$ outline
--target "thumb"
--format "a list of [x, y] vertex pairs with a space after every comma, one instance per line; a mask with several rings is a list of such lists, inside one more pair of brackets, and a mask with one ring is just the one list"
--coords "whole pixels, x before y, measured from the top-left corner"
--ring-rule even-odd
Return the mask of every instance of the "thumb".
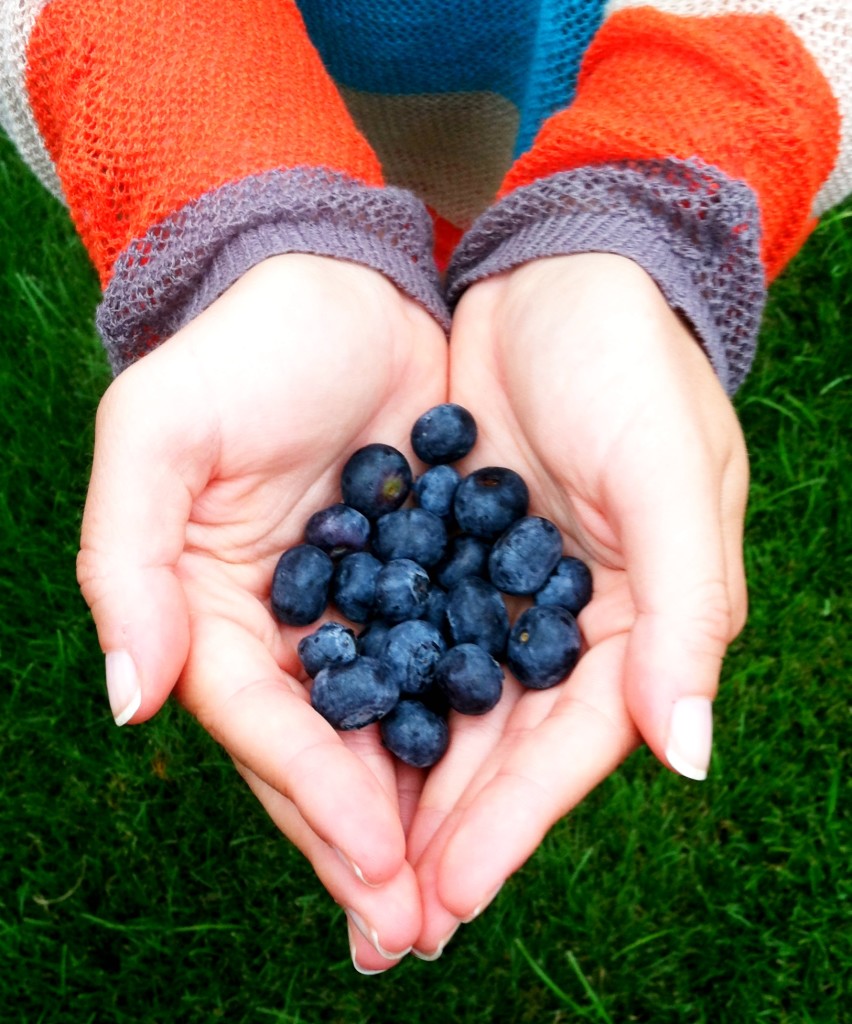
[[200, 469], [191, 456], [197, 439], [177, 421], [185, 404], [171, 402], [167, 392], [148, 386], [154, 367], [135, 365], [114, 381], [102, 400], [97, 415], [93, 464], [83, 519], [77, 567], [78, 582], [93, 616], [105, 661], [108, 698], [117, 725], [149, 719], [165, 702], [184, 666], [189, 648], [189, 621], [187, 603], [175, 568], [185, 544], [186, 527], [192, 503], [193, 483], [200, 488], [204, 484], [183, 477]]
[[621, 521], [628, 576], [637, 616], [629, 637], [625, 669], [625, 695], [629, 714], [650, 748], [664, 763], [688, 778], [704, 780], [710, 765], [713, 725], [712, 707], [727, 646], [741, 629], [745, 615], [745, 583], [740, 550], [744, 493], [725, 508], [720, 477], [698, 458], [694, 454], [679, 466], [667, 459], [650, 486], [644, 486]]

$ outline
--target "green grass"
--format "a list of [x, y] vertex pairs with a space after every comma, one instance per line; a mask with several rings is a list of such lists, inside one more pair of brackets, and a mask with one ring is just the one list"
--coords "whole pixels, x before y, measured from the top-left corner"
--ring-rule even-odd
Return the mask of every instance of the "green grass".
[[688, 1024], [828, 1024], [847, 1019], [852, 1005], [852, 907], [850, 903], [850, 580], [852, 576], [849, 421], [852, 410], [852, 206], [830, 214], [771, 293], [757, 365], [737, 400], [751, 451], [753, 478], [746, 551], [751, 593], [751, 621], [725, 663], [712, 776], [701, 786], [677, 779], [640, 751], [552, 833], [484, 916], [463, 930], [436, 965], [411, 960], [382, 978], [360, 978], [349, 965], [344, 922], [299, 855], [276, 833], [217, 746], [174, 705], [144, 727], [118, 731], [107, 713], [98, 643], [74, 581], [74, 559], [91, 449], [93, 413], [109, 374], [92, 326], [99, 287], [64, 212], [36, 183], [0, 139], [0, 668], [3, 696], [0, 705], [0, 1019], [6, 1024], [205, 1022], [280, 1024], [479, 1021]]

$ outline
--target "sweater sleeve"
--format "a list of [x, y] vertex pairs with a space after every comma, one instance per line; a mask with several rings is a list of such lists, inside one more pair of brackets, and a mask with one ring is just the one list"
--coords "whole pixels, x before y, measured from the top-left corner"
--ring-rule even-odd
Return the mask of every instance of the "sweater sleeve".
[[176, 5], [157, 0], [0, 0], [0, 117], [8, 134], [44, 184], [66, 203], [105, 289], [97, 320], [116, 373], [190, 321], [245, 272], [266, 257], [291, 251], [349, 259], [381, 271], [447, 326], [447, 315], [432, 258], [431, 224], [426, 209], [410, 192], [385, 186], [378, 158], [355, 126], [309, 39], [293, 0], [229, 0], [221, 5], [195, 0]]
[[820, 212], [852, 191], [852, 149], [848, 133], [852, 57], [845, 42], [852, 33], [852, 13], [844, 0], [805, 5], [792, 0], [659, 0], [654, 4], [617, 0], [607, 6], [605, 18], [584, 58], [573, 103], [546, 120], [531, 147], [510, 169], [495, 204], [480, 217], [460, 243], [449, 268], [449, 297], [454, 303], [472, 282], [541, 256], [604, 250], [634, 258], [655, 280], [671, 305], [689, 320], [729, 394], [738, 388], [752, 361], [767, 286], [803, 244]]

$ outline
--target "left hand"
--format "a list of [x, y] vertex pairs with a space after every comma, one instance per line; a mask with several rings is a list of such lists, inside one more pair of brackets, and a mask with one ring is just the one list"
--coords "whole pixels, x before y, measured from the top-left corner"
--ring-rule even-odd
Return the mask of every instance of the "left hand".
[[456, 312], [451, 343], [450, 399], [470, 409], [479, 424], [476, 465], [509, 465], [529, 483], [533, 512], [551, 519], [564, 533], [567, 551], [586, 560], [593, 572], [595, 596], [579, 618], [586, 646], [577, 668], [566, 682], [548, 691], [525, 691], [510, 677], [499, 707], [481, 718], [455, 718], [450, 751], [428, 777], [408, 839], [408, 856], [417, 871], [424, 903], [424, 924], [415, 948], [426, 955], [438, 953], [459, 923], [485, 905], [503, 881], [531, 855], [553, 823], [568, 812], [644, 740], [664, 764], [694, 778], [704, 778], [710, 758], [711, 708], [726, 647], [744, 625], [746, 610], [742, 533], [748, 482], [747, 456], [738, 420], [703, 351], [645, 272], [628, 260], [607, 253], [541, 259], [470, 288]]

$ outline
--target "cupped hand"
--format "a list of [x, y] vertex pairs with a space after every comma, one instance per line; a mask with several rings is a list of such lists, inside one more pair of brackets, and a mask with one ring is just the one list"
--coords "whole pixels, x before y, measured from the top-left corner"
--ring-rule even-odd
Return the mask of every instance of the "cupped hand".
[[106, 655], [110, 702], [117, 721], [143, 722], [158, 710], [171, 691], [228, 752], [277, 825], [303, 851], [334, 898], [349, 910], [350, 939], [361, 970], [383, 968], [409, 946], [420, 929], [420, 902], [415, 877], [405, 858], [404, 820], [417, 796], [417, 782], [399, 787], [391, 759], [380, 745], [375, 726], [354, 734], [338, 734], [311, 709], [295, 645], [308, 629], [281, 628], [270, 613], [269, 594], [274, 567], [282, 551], [299, 542], [309, 514], [339, 499], [339, 472], [346, 457], [363, 444], [380, 440], [408, 451], [411, 423], [421, 411], [447, 398], [447, 340], [433, 319], [375, 271], [319, 257], [291, 255], [272, 258], [255, 267], [188, 326], [115, 379], [98, 410], [93, 468], [84, 517], [77, 574]]
[[539, 260], [470, 288], [456, 312], [451, 341], [450, 398], [472, 410], [480, 429], [474, 465], [508, 465], [529, 483], [533, 512], [553, 520], [566, 537], [566, 552], [583, 558], [592, 568], [595, 595], [579, 619], [586, 645], [578, 666], [565, 683], [546, 691], [525, 691], [510, 677], [502, 703], [485, 717], [454, 720], [450, 751], [429, 775], [409, 837], [409, 858], [417, 869], [424, 901], [424, 926], [414, 948], [428, 956], [438, 954], [459, 923], [482, 909], [506, 878], [530, 856], [548, 830], [644, 740], [663, 763], [694, 780], [705, 777], [710, 757], [711, 709], [726, 648], [745, 623], [746, 593], [742, 559], [742, 532], [748, 480], [747, 456], [736, 416], [701, 348], [644, 271], [626, 259], [605, 253]]

